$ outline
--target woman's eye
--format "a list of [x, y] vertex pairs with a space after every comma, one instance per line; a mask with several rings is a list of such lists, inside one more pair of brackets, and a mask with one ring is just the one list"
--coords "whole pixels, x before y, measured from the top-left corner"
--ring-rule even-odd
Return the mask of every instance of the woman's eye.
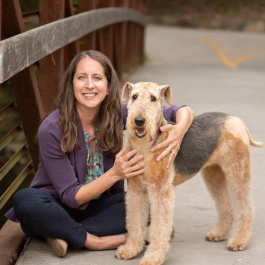
[[137, 98], [137, 95], [133, 95], [132, 98], [134, 100], [138, 99]]
[[85, 77], [83, 76], [79, 76], [78, 79], [83, 79]]
[[99, 77], [95, 77], [96, 80], [101, 80], [101, 78]]
[[154, 96], [151, 96], [151, 101], [154, 101], [152, 102], [156, 101], [156, 98]]

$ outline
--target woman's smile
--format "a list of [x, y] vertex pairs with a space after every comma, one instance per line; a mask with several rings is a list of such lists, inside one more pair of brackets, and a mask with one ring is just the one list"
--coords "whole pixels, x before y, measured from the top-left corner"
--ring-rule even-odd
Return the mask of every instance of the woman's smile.
[[97, 93], [91, 93], [89, 94], [83, 94], [86, 99], [91, 99], [96, 97], [97, 95]]

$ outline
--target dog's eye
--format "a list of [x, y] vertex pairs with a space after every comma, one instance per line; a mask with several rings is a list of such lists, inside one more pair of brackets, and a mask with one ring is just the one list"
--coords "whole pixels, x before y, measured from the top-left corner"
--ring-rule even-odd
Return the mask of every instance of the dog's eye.
[[156, 98], [154, 96], [151, 96], [151, 101], [154, 101], [152, 102], [156, 101]]
[[133, 95], [132, 98], [134, 100], [138, 99], [137, 98], [137, 95]]

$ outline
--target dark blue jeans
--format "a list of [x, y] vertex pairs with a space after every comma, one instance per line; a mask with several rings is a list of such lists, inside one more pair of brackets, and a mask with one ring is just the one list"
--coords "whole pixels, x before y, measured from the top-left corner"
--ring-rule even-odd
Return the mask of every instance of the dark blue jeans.
[[75, 249], [79, 249], [85, 246], [87, 232], [97, 236], [104, 236], [120, 234], [126, 232], [125, 223], [125, 212], [122, 193], [110, 195], [102, 195], [98, 200], [91, 200], [88, 206], [85, 210], [78, 210], [70, 208], [61, 202], [61, 200], [57, 197], [53, 197], [48, 193], [39, 189], [31, 188], [27, 188], [19, 191], [14, 197], [14, 201], [13, 202], [15, 214], [19, 221], [22, 229], [27, 236], [34, 237], [45, 236], [43, 237], [59, 238], [64, 240]]

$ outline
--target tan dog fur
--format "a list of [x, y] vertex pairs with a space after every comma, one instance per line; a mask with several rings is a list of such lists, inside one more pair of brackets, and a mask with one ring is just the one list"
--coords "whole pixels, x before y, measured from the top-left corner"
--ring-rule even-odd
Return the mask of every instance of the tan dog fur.
[[[128, 180], [128, 190], [126, 198], [127, 213], [126, 217], [128, 236], [126, 243], [118, 248], [116, 255], [118, 258], [131, 259], [140, 253], [143, 249], [146, 234], [150, 207], [151, 220], [149, 237], [150, 241], [144, 256], [140, 261], [140, 265], [158, 265], [163, 263], [168, 250], [173, 221], [173, 210], [175, 202], [174, 186], [181, 184], [196, 174], [179, 174], [177, 166], [172, 165], [167, 169], [168, 156], [158, 163], [156, 159], [165, 149], [161, 149], [153, 153], [150, 152], [156, 138], [155, 146], [166, 139], [167, 133], [161, 133], [157, 137], [157, 130], [162, 125], [166, 125], [167, 121], [163, 118], [162, 103], [163, 98], [172, 105], [172, 95], [170, 86], [160, 86], [154, 83], [142, 83], [133, 84], [128, 83], [123, 87], [122, 102], [128, 101], [128, 117], [127, 121], [128, 139], [126, 146], [126, 153], [134, 149], [144, 156], [145, 168], [144, 174]], [[200, 169], [207, 187], [215, 202], [219, 216], [216, 226], [206, 235], [207, 241], [223, 241], [234, 224], [235, 229], [227, 245], [229, 249], [235, 251], [245, 249], [251, 234], [251, 230], [255, 209], [250, 197], [250, 157], [249, 144], [260, 147], [264, 144], [253, 141], [245, 125], [239, 118], [230, 115], [225, 121], [222, 133], [214, 150], [207, 161]], [[137, 127], [133, 121], [139, 116], [143, 116], [146, 121], [144, 127], [145, 134], [144, 138], [138, 138], [135, 131]], [[157, 98], [154, 102], [150, 100], [151, 96]], [[135, 100], [131, 97], [138, 96]]]

